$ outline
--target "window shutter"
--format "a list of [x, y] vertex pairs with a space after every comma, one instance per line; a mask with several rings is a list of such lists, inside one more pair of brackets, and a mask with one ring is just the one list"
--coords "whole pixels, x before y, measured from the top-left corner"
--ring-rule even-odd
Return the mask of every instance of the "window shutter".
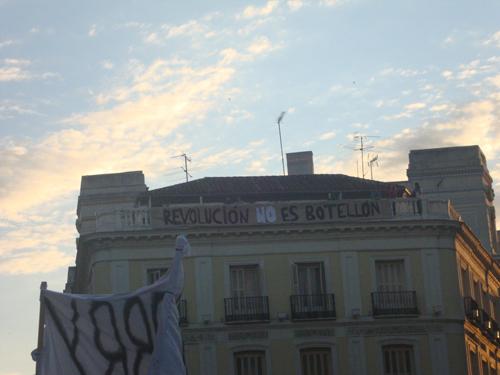
[[296, 263], [293, 263], [291, 267], [292, 275], [293, 293], [296, 294], [300, 294], [299, 290], [298, 277], [298, 268]]

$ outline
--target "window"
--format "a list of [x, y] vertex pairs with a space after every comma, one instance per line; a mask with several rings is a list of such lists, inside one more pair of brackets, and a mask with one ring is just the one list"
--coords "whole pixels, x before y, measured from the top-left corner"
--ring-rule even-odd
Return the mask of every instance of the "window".
[[372, 293], [372, 300], [373, 316], [401, 315], [408, 314], [412, 315], [418, 314], [418, 309], [415, 291], [407, 290], [406, 282], [405, 261], [402, 259], [398, 260], [385, 260], [375, 261], [376, 291]]
[[295, 292], [299, 295], [319, 295], [325, 293], [325, 284], [324, 267], [322, 262], [309, 262], [307, 263], [299, 263], [295, 264], [294, 281]]
[[479, 365], [477, 353], [473, 352], [475, 351], [470, 351], [470, 363], [471, 367], [472, 375], [479, 375]]
[[482, 290], [482, 306], [485, 311], [489, 314], [490, 312], [488, 308], [489, 308], [489, 303], [487, 293], [485, 290]]
[[481, 288], [482, 290], [480, 283], [476, 280], [475, 279], [473, 283], [474, 287], [474, 297], [479, 306], [483, 306], [481, 304]]
[[231, 297], [253, 297], [262, 295], [261, 294], [259, 269], [259, 265], [240, 265], [236, 266], [230, 266], [230, 275]]
[[300, 351], [301, 371], [301, 375], [332, 375], [331, 360], [331, 350], [328, 348], [312, 348], [310, 349], [304, 349]]
[[326, 288], [324, 266], [324, 262], [301, 262], [293, 265], [293, 283], [294, 295], [290, 297], [291, 305], [292, 319], [328, 319], [335, 318], [335, 304], [333, 294], [326, 294]]
[[384, 375], [412, 375], [416, 374], [415, 369], [413, 349], [411, 345], [388, 345], [383, 347], [383, 361]]
[[462, 288], [464, 298], [470, 296], [470, 290], [469, 275], [467, 269], [461, 268]]
[[484, 360], [482, 362], [482, 375], [489, 375], [489, 369], [488, 362]]
[[240, 265], [230, 266], [230, 298], [225, 298], [225, 316], [226, 322], [251, 321], [265, 321], [269, 320], [269, 304], [267, 296], [262, 296], [261, 289], [260, 270], [257, 264], [251, 265]]
[[376, 271], [376, 275], [377, 291], [382, 292], [397, 292], [406, 290], [404, 260], [400, 260], [380, 261], [375, 262]]
[[147, 270], [147, 284], [149, 285], [154, 283], [168, 271], [168, 268], [152, 268]]
[[238, 352], [234, 354], [235, 374], [238, 375], [267, 375], [266, 367], [265, 352], [263, 351], [245, 351], [243, 352]]

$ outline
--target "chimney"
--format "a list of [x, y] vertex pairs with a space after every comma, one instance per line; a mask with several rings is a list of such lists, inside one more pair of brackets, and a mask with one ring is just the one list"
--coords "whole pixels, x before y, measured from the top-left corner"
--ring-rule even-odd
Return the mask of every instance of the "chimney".
[[301, 152], [288, 153], [286, 154], [287, 160], [287, 165], [288, 175], [303, 175], [314, 174], [313, 155], [312, 151], [305, 151]]

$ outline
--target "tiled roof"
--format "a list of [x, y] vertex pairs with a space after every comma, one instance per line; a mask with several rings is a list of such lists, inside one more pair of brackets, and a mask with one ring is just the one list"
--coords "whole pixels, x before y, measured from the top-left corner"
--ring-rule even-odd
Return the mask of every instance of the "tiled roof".
[[149, 196], [159, 203], [170, 198], [192, 197], [221, 198], [238, 197], [245, 200], [253, 196], [252, 200], [267, 199], [274, 197], [279, 200], [290, 198], [291, 199], [324, 199], [331, 198], [327, 194], [338, 193], [353, 195], [360, 194], [366, 196], [375, 194], [380, 197], [391, 196], [401, 196], [404, 189], [401, 185], [369, 180], [338, 174], [314, 174], [312, 175], [273, 176], [247, 176], [225, 177], [208, 177], [149, 191]]

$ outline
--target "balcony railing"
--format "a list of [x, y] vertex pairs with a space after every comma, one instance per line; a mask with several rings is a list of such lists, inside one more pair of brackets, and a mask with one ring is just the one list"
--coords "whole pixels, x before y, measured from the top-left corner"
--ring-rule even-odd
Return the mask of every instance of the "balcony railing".
[[187, 315], [187, 301], [183, 299], [179, 301], [177, 305], [179, 314], [179, 325], [186, 325], [188, 324]]
[[290, 296], [291, 310], [291, 314], [292, 320], [303, 320], [326, 319], [335, 319], [336, 317], [334, 294], [317, 294], [315, 295], [294, 295]]
[[270, 321], [268, 296], [257, 296], [255, 297], [242, 297], [226, 298], [224, 299], [225, 309], [225, 321], [229, 323], [234, 322], [263, 321]]
[[399, 292], [375, 292], [371, 293], [373, 314], [375, 316], [384, 316], [389, 315], [393, 316], [402, 315], [418, 315], [418, 311], [416, 295], [416, 291], [401, 291]]
[[496, 344], [500, 344], [500, 328], [496, 320], [491, 317], [486, 311], [484, 311], [474, 299], [470, 297], [464, 297], [464, 308], [465, 314], [468, 320], [482, 331], [484, 335], [488, 337], [490, 340]]
[[126, 229], [136, 229], [149, 228], [151, 224], [150, 210], [146, 208], [137, 208], [135, 209], [123, 209], [118, 212], [120, 223], [121, 228]]

